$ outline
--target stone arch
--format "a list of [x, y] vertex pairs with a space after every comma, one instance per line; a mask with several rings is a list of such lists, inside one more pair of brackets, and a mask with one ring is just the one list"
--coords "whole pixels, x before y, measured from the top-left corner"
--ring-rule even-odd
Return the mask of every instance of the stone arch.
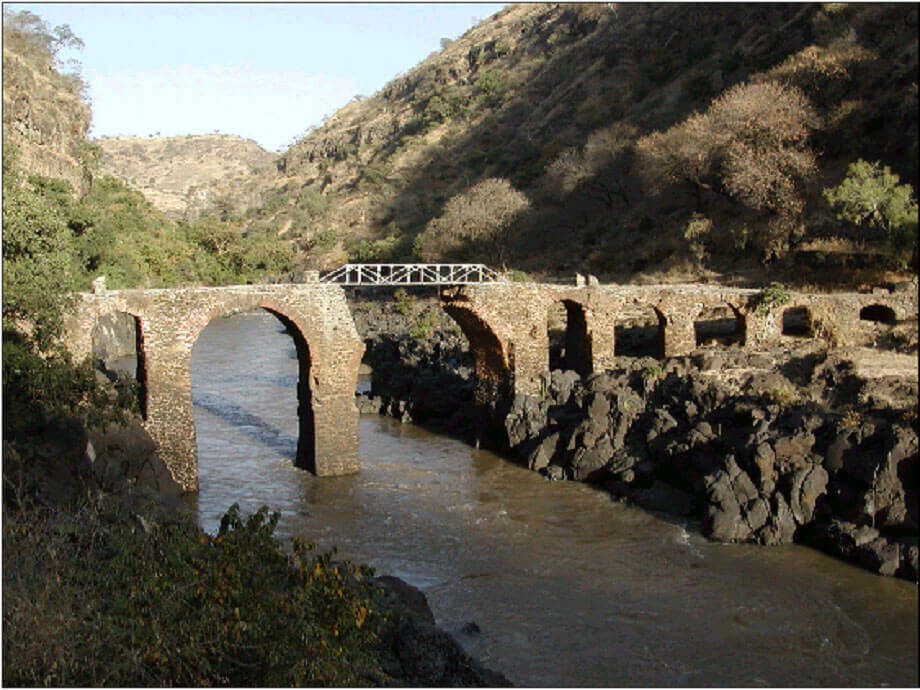
[[90, 345], [92, 358], [98, 369], [117, 385], [120, 385], [123, 376], [127, 375], [135, 381], [138, 409], [142, 418], [146, 421], [148, 413], [146, 348], [144, 342], [144, 326], [140, 315], [121, 309], [116, 308], [96, 315], [90, 335]]
[[316, 382], [313, 372], [313, 362], [307, 334], [308, 329], [297, 311], [279, 303], [275, 300], [259, 298], [260, 299], [238, 299], [216, 305], [204, 312], [201, 318], [195, 319], [189, 331], [189, 354], [203, 331], [213, 320], [237, 311], [262, 310], [271, 314], [281, 323], [294, 342], [298, 361], [297, 406], [298, 428], [298, 440], [296, 457], [294, 461], [297, 466], [317, 474], [316, 454], [316, 429], [314, 405], [314, 390]]
[[[588, 327], [588, 319], [585, 306], [579, 302], [569, 299], [560, 299], [550, 304], [547, 310], [547, 338], [549, 342], [549, 370], [558, 369], [574, 370], [581, 376], [590, 375], [593, 371], [592, 339]], [[566, 324], [562, 330], [553, 328], [560, 315]], [[564, 309], [564, 314], [560, 312], [553, 318], [555, 309]]]
[[638, 357], [648, 356], [660, 359], [665, 355], [665, 334], [668, 320], [659, 308], [650, 304], [637, 303], [625, 306], [618, 311], [615, 327], [615, 356]]
[[485, 320], [468, 308], [457, 304], [443, 303], [442, 308], [460, 327], [468, 341], [473, 355], [476, 379], [475, 384], [475, 398], [477, 403], [486, 404], [511, 397], [513, 390], [513, 353], [504, 349], [499, 338]]
[[746, 319], [740, 310], [732, 304], [723, 301], [717, 303], [705, 305], [701, 308], [694, 318], [694, 331], [696, 348], [714, 342], [724, 346], [729, 346], [733, 345], [744, 346], [746, 339]]
[[802, 305], [793, 305], [785, 308], [780, 314], [781, 332], [783, 336], [810, 338], [814, 332], [814, 319], [812, 311], [808, 306]]
[[876, 303], [867, 305], [861, 308], [859, 312], [859, 320], [880, 323], [887, 325], [894, 325], [897, 321], [896, 313], [893, 309], [885, 305]]

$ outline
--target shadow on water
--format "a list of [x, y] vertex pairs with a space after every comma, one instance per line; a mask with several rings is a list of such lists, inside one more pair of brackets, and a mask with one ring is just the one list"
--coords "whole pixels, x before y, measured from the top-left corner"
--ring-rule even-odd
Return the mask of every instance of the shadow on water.
[[240, 432], [245, 434], [262, 445], [286, 457], [295, 458], [299, 439], [284, 432], [221, 396], [204, 393], [199, 393], [194, 396], [194, 405], [203, 409], [231, 425]]

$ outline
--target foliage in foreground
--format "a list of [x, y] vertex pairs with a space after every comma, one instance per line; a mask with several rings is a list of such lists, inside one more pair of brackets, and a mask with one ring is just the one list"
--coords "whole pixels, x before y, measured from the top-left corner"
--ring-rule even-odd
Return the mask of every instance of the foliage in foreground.
[[377, 628], [382, 616], [375, 609], [376, 590], [368, 581], [369, 569], [332, 561], [330, 554], [313, 554], [311, 546], [295, 541], [292, 555], [284, 553], [272, 535], [278, 516], [263, 509], [244, 520], [235, 505], [223, 518], [217, 536], [206, 535], [188, 520], [155, 526], [114, 505], [87, 507], [76, 513], [6, 513], [3, 522], [3, 684], [9, 686], [270, 686], [379, 684], [387, 679], [376, 668]]

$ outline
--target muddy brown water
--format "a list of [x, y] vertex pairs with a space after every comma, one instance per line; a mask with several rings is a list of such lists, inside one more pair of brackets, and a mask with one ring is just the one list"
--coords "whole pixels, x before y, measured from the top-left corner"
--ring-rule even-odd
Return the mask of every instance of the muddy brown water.
[[247, 513], [266, 505], [281, 513], [279, 537], [301, 537], [414, 584], [426, 593], [438, 624], [456, 636], [466, 650], [520, 686], [915, 686], [918, 673], [917, 587], [907, 581], [879, 577], [796, 544], [772, 548], [708, 543], [694, 525], [614, 503], [605, 494], [585, 484], [549, 481], [497, 455], [383, 417], [363, 416], [360, 423], [361, 472], [347, 477], [317, 478], [292, 466], [296, 443], [296, 354], [293, 341], [271, 314], [254, 312], [213, 321], [202, 334], [192, 353], [192, 379], [199, 452], [200, 492], [190, 499], [205, 530], [216, 531], [220, 515], [236, 501]]

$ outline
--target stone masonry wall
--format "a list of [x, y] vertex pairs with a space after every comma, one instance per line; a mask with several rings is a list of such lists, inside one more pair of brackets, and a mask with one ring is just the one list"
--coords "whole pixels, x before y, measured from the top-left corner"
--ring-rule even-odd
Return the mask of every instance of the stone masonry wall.
[[178, 483], [187, 491], [197, 490], [197, 450], [193, 417], [189, 366], [191, 350], [201, 332], [213, 318], [238, 310], [262, 308], [277, 314], [291, 327], [300, 354], [301, 380], [298, 389], [301, 425], [298, 464], [322, 476], [356, 472], [359, 466], [357, 423], [357, 411], [354, 401], [357, 373], [364, 347], [357, 334], [341, 287], [329, 285], [299, 284], [144, 290], [100, 291], [80, 294], [78, 304], [65, 322], [65, 342], [78, 359], [92, 354], [92, 330], [99, 317], [115, 312], [124, 312], [138, 319], [140, 334], [139, 356], [145, 380], [145, 426], [160, 450], [161, 457]]
[[583, 319], [577, 320], [585, 341], [579, 349], [590, 360], [583, 373], [597, 372], [612, 367], [615, 356], [615, 329], [619, 315], [643, 308], [657, 314], [663, 333], [663, 356], [670, 357], [688, 354], [696, 348], [695, 322], [705, 310], [723, 306], [728, 307], [741, 324], [744, 348], [757, 349], [780, 343], [791, 336], [783, 335], [783, 315], [788, 309], [805, 308], [817, 335], [839, 346], [858, 344], [865, 331], [859, 313], [865, 306], [878, 305], [892, 310], [896, 320], [917, 319], [917, 290], [894, 292], [883, 290], [866, 293], [811, 294], [789, 292], [790, 302], [761, 313], [758, 290], [699, 285], [620, 286], [616, 285], [562, 286], [528, 283], [497, 283], [465, 286], [442, 291], [441, 303], [451, 315], [462, 312], [486, 325], [494, 342], [488, 355], [477, 351], [488, 338], [470, 339], [475, 359], [501, 363], [503, 377], [511, 394], [539, 394], [548, 365], [547, 312], [554, 303], [563, 301], [569, 314], [580, 309]]

